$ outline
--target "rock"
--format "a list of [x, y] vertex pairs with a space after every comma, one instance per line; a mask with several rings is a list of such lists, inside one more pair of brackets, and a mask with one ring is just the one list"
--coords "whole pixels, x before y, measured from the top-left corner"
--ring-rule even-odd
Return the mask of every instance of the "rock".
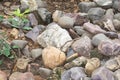
[[108, 60], [105, 64], [105, 67], [109, 69], [110, 70], [114, 71], [120, 68], [120, 66], [117, 61], [117, 60], [113, 58], [113, 59]]
[[0, 80], [7, 80], [7, 74], [4, 72], [0, 70]]
[[118, 0], [113, 0], [113, 6], [112, 6], [115, 10], [120, 11], [120, 1]]
[[86, 23], [84, 23], [83, 26], [84, 29], [93, 34], [103, 33], [107, 32], [106, 31], [100, 28], [100, 26], [92, 24], [93, 23], [88, 22]]
[[73, 39], [81, 37], [74, 31], [74, 30], [70, 28], [68, 31], [70, 35], [72, 38]]
[[114, 16], [114, 14], [113, 9], [107, 9], [105, 15], [105, 19], [108, 19], [113, 20]]
[[115, 80], [113, 73], [113, 72], [108, 69], [104, 67], [101, 67], [97, 69], [92, 73], [92, 80]]
[[92, 39], [92, 43], [94, 46], [98, 46], [102, 41], [108, 40], [110, 39], [103, 34], [101, 32], [100, 34], [96, 34]]
[[115, 32], [116, 31], [113, 24], [112, 20], [108, 19], [107, 20], [102, 23], [104, 23], [104, 27], [108, 30], [110, 31], [114, 31]]
[[40, 48], [36, 49], [32, 49], [31, 51], [31, 54], [32, 58], [36, 59], [37, 58], [42, 55], [42, 49]]
[[14, 38], [15, 39], [17, 39], [19, 34], [19, 31], [15, 28], [13, 28], [10, 33], [10, 36]]
[[2, 19], [4, 20], [0, 23], [7, 28], [11, 28], [12, 27], [10, 22], [6, 19]]
[[115, 80], [120, 80], [120, 69], [119, 69], [114, 72], [115, 76]]
[[110, 38], [118, 38], [118, 34], [115, 32], [106, 32], [105, 35]]
[[11, 7], [10, 5], [10, 10], [15, 11], [16, 10], [21, 6], [19, 5], [12, 5]]
[[3, 5], [7, 7], [10, 7], [11, 3], [12, 2], [4, 2], [4, 4]]
[[44, 79], [38, 75], [36, 75], [34, 76], [35, 80], [47, 80], [45, 79]]
[[100, 60], [97, 58], [92, 58], [87, 60], [87, 64], [85, 66], [85, 72], [89, 75], [91, 75], [93, 71], [97, 69], [100, 65]]
[[88, 14], [88, 15], [90, 19], [90, 20], [94, 21], [95, 20], [100, 20], [103, 16], [105, 12], [105, 10], [101, 8], [97, 7], [95, 8], [93, 8], [89, 9]]
[[47, 5], [46, 1], [38, 0], [36, 0], [36, 2], [38, 6], [38, 8], [46, 8], [47, 6]]
[[77, 80], [81, 80], [79, 79], [84, 78], [88, 75], [86, 75], [83, 68], [81, 67], [74, 67], [62, 73], [61, 78], [61, 80], [71, 80], [69, 79]]
[[67, 57], [66, 62], [69, 62], [78, 57], [78, 53], [73, 53], [71, 56]]
[[101, 7], [108, 8], [112, 7], [113, 1], [114, 0], [94, 0], [94, 3], [95, 1], [97, 5]]
[[11, 42], [11, 46], [17, 46], [21, 49], [22, 49], [26, 46], [28, 42], [24, 40], [14, 40]]
[[29, 59], [19, 58], [18, 60], [17, 58], [16, 67], [20, 70], [21, 70], [25, 71], [27, 67], [29, 61], [30, 63], [30, 60]]
[[58, 24], [63, 28], [72, 28], [74, 24], [74, 19], [67, 16], [63, 16], [58, 19]]
[[15, 72], [11, 74], [9, 78], [9, 80], [18, 80], [19, 79], [18, 76], [19, 76], [23, 73], [19, 72]]
[[30, 54], [29, 47], [27, 44], [23, 50], [22, 48], [22, 53], [26, 56], [30, 58]]
[[20, 1], [21, 5], [21, 10], [24, 11], [29, 8], [31, 10], [29, 11], [34, 11], [38, 9], [38, 4], [37, 6], [36, 0], [22, 0]]
[[54, 12], [53, 11], [52, 17], [54, 22], [58, 22], [59, 18], [62, 17], [64, 12], [57, 10]]
[[113, 42], [109, 40], [105, 40], [107, 41], [102, 41], [98, 46], [98, 50], [99, 50], [101, 54], [108, 56], [119, 55], [120, 51], [120, 43], [118, 44], [117, 42]]
[[3, 5], [0, 3], [0, 11], [4, 9]]
[[41, 32], [42, 34], [42, 30], [43, 31], [45, 27], [42, 25], [38, 25], [36, 26], [30, 31], [25, 35], [26, 37], [32, 39], [35, 43], [37, 41], [37, 37], [38, 37]]
[[77, 34], [81, 36], [86, 32], [83, 28], [82, 26], [75, 26], [74, 29], [77, 33]]
[[89, 57], [90, 57], [90, 52], [92, 48], [91, 39], [89, 37], [85, 36], [83, 37], [82, 37], [75, 41], [72, 45], [72, 49], [80, 55], [82, 56]]
[[31, 14], [28, 14], [28, 19], [29, 19], [32, 26], [37, 26], [38, 24], [38, 22], [34, 14], [33, 13], [29, 13]]
[[114, 19], [118, 19], [120, 22], [120, 13], [118, 13], [114, 15]]
[[40, 76], [47, 79], [51, 74], [52, 72], [52, 70], [45, 68], [41, 68], [40, 66], [39, 71]]
[[54, 47], [50, 46], [46, 47], [42, 52], [42, 58], [45, 66], [52, 69], [58, 66], [63, 64], [65, 62], [66, 58], [65, 53], [62, 52], [58, 49]]
[[119, 31], [120, 29], [120, 21], [116, 19], [113, 20], [113, 24], [115, 28], [115, 29]]
[[[52, 16], [51, 12], [50, 12], [45, 8], [40, 8], [36, 11], [38, 11], [38, 14], [40, 18], [41, 18], [44, 23], [48, 24], [52, 22]], [[38, 22], [40, 22], [39, 20]]]
[[64, 65], [65, 69], [69, 69], [73, 67], [78, 67], [80, 66], [84, 67], [87, 62], [87, 58], [83, 56], [79, 57], [68, 63], [67, 63]]
[[47, 47], [49, 45], [54, 46], [62, 50], [62, 51], [66, 51], [71, 44], [71, 41], [70, 43], [66, 43], [72, 40], [70, 36], [69, 35], [69, 34], [66, 30], [61, 28], [60, 26], [55, 23], [50, 23], [52, 24], [49, 24], [44, 32], [40, 34], [37, 38], [38, 43], [43, 47]]
[[81, 12], [83, 12], [87, 13], [90, 8], [96, 7], [96, 3], [94, 2], [80, 2], [78, 5]]

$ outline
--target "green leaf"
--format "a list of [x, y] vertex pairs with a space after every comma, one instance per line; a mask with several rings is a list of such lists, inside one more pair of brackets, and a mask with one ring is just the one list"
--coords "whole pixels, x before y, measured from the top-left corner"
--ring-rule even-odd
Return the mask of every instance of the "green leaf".
[[30, 27], [23, 27], [24, 30], [32, 30], [32, 28]]
[[30, 12], [30, 9], [26, 9], [22, 14], [26, 14]]
[[0, 23], [4, 18], [1, 14], [0, 17]]
[[15, 45], [11, 47], [14, 49], [19, 48], [19, 46]]

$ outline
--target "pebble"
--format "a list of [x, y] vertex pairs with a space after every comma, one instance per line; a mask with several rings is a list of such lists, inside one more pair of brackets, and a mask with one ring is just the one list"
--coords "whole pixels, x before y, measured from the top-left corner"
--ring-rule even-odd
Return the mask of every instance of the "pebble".
[[114, 15], [114, 19], [118, 19], [120, 22], [120, 13], [117, 13]]
[[120, 31], [120, 20], [116, 19], [114, 19], [113, 22], [113, 24], [116, 30], [119, 31]]
[[27, 44], [23, 50], [22, 48], [22, 52], [25, 56], [30, 57], [30, 55], [29, 46]]
[[36, 48], [38, 49], [33, 49], [31, 50], [31, 54], [32, 58], [36, 59], [37, 58], [42, 55], [42, 49], [40, 48]]
[[120, 80], [120, 69], [119, 69], [114, 72], [115, 76], [115, 80]]
[[113, 8], [118, 11], [120, 11], [120, 1], [118, 0], [113, 0], [113, 4], [112, 8]]
[[73, 28], [74, 22], [75, 22], [74, 19], [67, 16], [63, 16], [58, 19], [58, 24], [63, 28]]
[[103, 34], [101, 32], [100, 34], [96, 34], [92, 39], [92, 43], [94, 46], [98, 46], [102, 41], [108, 40], [110, 39]]
[[19, 34], [19, 31], [15, 28], [13, 28], [10, 33], [10, 36], [14, 38], [15, 39], [17, 39]]
[[82, 37], [75, 41], [72, 45], [72, 49], [81, 56], [90, 57], [90, 52], [92, 48], [91, 39], [89, 37], [85, 36], [83, 37]]
[[84, 27], [81, 26], [74, 26], [74, 29], [79, 36], [81, 36], [87, 32], [82, 28]]
[[7, 74], [4, 72], [0, 70], [0, 80], [7, 80]]
[[63, 64], [65, 62], [66, 58], [66, 57], [65, 53], [54, 47], [50, 46], [46, 47], [45, 49], [43, 49], [42, 53], [42, 57], [45, 67], [51, 68], [52, 69]]

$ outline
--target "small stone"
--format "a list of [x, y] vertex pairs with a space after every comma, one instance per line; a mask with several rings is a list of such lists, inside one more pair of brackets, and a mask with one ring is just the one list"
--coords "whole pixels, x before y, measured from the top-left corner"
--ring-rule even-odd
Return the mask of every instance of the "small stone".
[[92, 48], [91, 39], [89, 37], [85, 36], [83, 37], [82, 37], [75, 41], [72, 45], [72, 49], [77, 53], [82, 56], [89, 57], [90, 57], [90, 52]]
[[47, 6], [47, 5], [46, 1], [38, 0], [36, 0], [36, 2], [38, 6], [38, 8], [46, 8]]
[[120, 21], [118, 19], [114, 19], [113, 22], [113, 24], [116, 30], [120, 31]]
[[109, 41], [111, 40], [104, 40], [106, 41], [102, 41], [98, 46], [98, 50], [99, 50], [101, 54], [108, 56], [119, 55], [120, 51], [120, 43]]
[[30, 57], [30, 55], [29, 46], [27, 44], [23, 50], [22, 48], [22, 52], [25, 56]]
[[23, 73], [19, 72], [14, 72], [10, 75], [9, 80], [18, 80], [19, 79], [18, 76], [19, 76]]
[[27, 35], [25, 35], [26, 37], [32, 39], [35, 43], [37, 41], [37, 37], [38, 37], [41, 32], [42, 34], [42, 30], [43, 31], [45, 27], [42, 25], [39, 25], [35, 26], [32, 30], [25, 34]]
[[4, 72], [0, 70], [0, 80], [7, 80], [7, 74]]
[[120, 80], [120, 69], [119, 69], [114, 72], [115, 76], [115, 80]]
[[[41, 17], [42, 21], [47, 24], [51, 23], [52, 21], [52, 16], [51, 12], [50, 12], [45, 8], [40, 8], [37, 10], [38, 12], [39, 17]], [[38, 20], [38, 22], [39, 22], [39, 21]]]
[[112, 6], [115, 10], [120, 11], [120, 1], [118, 0], [113, 0], [113, 6]]
[[54, 23], [52, 23], [48, 25], [45, 31], [40, 34], [37, 38], [38, 43], [43, 47], [45, 47], [50, 46], [48, 45], [54, 46], [62, 50], [62, 51], [66, 51], [71, 44], [73, 42], [69, 42], [73, 40], [72, 39], [69, 34], [66, 30], [61, 28], [58, 24]]
[[106, 8], [108, 8], [112, 7], [113, 1], [114, 0], [94, 0], [94, 2], [96, 2], [98, 6]]
[[114, 71], [120, 68], [120, 66], [117, 61], [116, 59], [111, 59], [109, 60], [105, 63], [105, 67], [113, 71]]
[[47, 79], [51, 74], [52, 72], [52, 70], [45, 68], [41, 68], [40, 66], [39, 71], [40, 76]]
[[58, 19], [58, 24], [63, 28], [72, 28], [74, 24], [74, 19], [67, 16], [63, 16]]
[[21, 6], [19, 5], [12, 5], [11, 7], [10, 5], [10, 10], [15, 11], [16, 10]]
[[100, 34], [96, 34], [92, 39], [92, 43], [94, 46], [98, 46], [102, 41], [108, 40], [110, 39], [103, 34], [101, 32]]
[[19, 38], [18, 37], [19, 31], [15, 28], [13, 28], [10, 33], [10, 36], [14, 38], [15, 39]]
[[120, 13], [118, 13], [114, 15], [114, 19], [118, 19], [120, 22]]
[[114, 14], [113, 9], [107, 9], [105, 15], [105, 19], [108, 19], [113, 20]]
[[86, 77], [87, 75], [85, 73], [83, 68], [81, 67], [74, 67], [62, 73], [61, 78], [61, 80], [69, 80], [71, 79], [75, 80], [79, 80]]
[[97, 7], [95, 8], [93, 8], [89, 9], [88, 14], [88, 15], [90, 19], [90, 20], [94, 21], [95, 20], [99, 20], [104, 16], [105, 10], [101, 8]]
[[101, 67], [97, 69], [92, 73], [92, 78], [91, 76], [92, 80], [115, 80], [113, 72], [108, 69], [104, 67]]
[[83, 24], [84, 29], [93, 34], [103, 33], [107, 32], [106, 31], [100, 28], [100, 26], [92, 24], [93, 23], [88, 22]]
[[97, 58], [92, 58], [87, 60], [87, 64], [85, 66], [85, 70], [88, 75], [91, 75], [93, 71], [97, 69], [100, 65], [100, 60]]
[[118, 38], [118, 34], [115, 32], [106, 32], [105, 35], [110, 38]]
[[32, 49], [31, 51], [31, 54], [32, 58], [36, 59], [37, 58], [42, 55], [42, 49], [40, 48], [36, 49]]
[[74, 31], [74, 30], [70, 28], [69, 30], [68, 30], [70, 35], [72, 38], [73, 39], [81, 37]]
[[34, 77], [34, 75], [30, 72], [26, 72], [21, 74], [19, 74], [21, 75], [17, 77], [21, 77], [17, 79], [17, 80], [21, 79], [19, 80], [35, 80]]
[[9, 7], [10, 7], [11, 3], [12, 2], [6, 2], [5, 1], [4, 6]]
[[82, 26], [75, 26], [74, 29], [77, 33], [77, 34], [81, 36], [86, 32], [83, 28]]
[[87, 13], [90, 8], [96, 7], [96, 3], [94, 2], [80, 2], [78, 5], [81, 12], [83, 12]]
[[58, 49], [54, 47], [49, 46], [47, 47], [42, 51], [42, 55], [43, 61], [45, 66], [52, 69], [58, 66], [63, 64], [65, 62], [66, 58], [65, 53], [62, 52]]
[[67, 57], [66, 61], [69, 62], [78, 57], [78, 53], [73, 53], [71, 56]]
[[28, 19], [29, 19], [32, 26], [34, 26], [38, 25], [38, 22], [34, 14], [33, 13], [29, 13], [31, 14], [28, 14]]
[[28, 42], [24, 40], [14, 40], [11, 42], [11, 46], [17, 46], [21, 49], [22, 49], [26, 46]]
[[57, 10], [52, 14], [52, 17], [54, 22], [58, 22], [59, 18], [62, 17], [62, 16], [64, 12]]
[[0, 11], [4, 9], [3, 5], [0, 3]]

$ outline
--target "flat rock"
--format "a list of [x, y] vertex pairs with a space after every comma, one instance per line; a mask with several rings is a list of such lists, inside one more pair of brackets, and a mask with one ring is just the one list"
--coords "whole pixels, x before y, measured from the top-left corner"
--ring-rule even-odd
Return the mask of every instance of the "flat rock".
[[31, 51], [31, 54], [32, 58], [36, 59], [37, 58], [42, 55], [42, 49], [40, 48], [36, 49], [32, 49]]
[[58, 66], [63, 64], [65, 62], [66, 58], [66, 57], [65, 53], [54, 47], [50, 46], [46, 47], [44, 50], [43, 48], [42, 54], [42, 58], [45, 66], [52, 69]]
[[34, 26], [38, 25], [38, 22], [34, 14], [33, 13], [29, 13], [31, 14], [28, 14], [28, 19], [29, 19], [32, 26]]
[[69, 34], [66, 30], [61, 28], [58, 24], [54, 23], [50, 23], [52, 24], [49, 24], [44, 32], [40, 34], [37, 38], [38, 43], [43, 47], [45, 47], [50, 46], [48, 45], [54, 46], [62, 50], [62, 51], [66, 51], [71, 44], [71, 41], [70, 43], [66, 43], [68, 42], [72, 40], [72, 39]]

